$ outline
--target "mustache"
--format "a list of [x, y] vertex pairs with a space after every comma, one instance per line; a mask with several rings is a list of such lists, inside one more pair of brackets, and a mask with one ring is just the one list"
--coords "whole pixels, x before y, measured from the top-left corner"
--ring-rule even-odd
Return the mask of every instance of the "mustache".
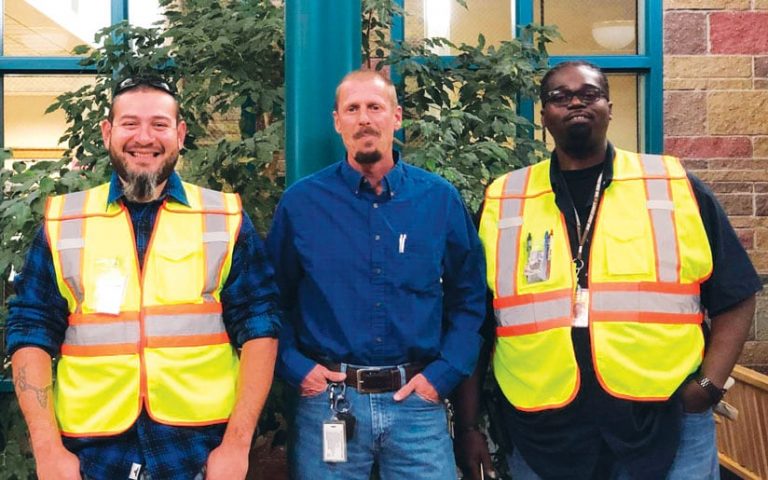
[[372, 127], [363, 127], [354, 134], [353, 137], [355, 139], [359, 139], [366, 135], [382, 136], [381, 135], [379, 131]]

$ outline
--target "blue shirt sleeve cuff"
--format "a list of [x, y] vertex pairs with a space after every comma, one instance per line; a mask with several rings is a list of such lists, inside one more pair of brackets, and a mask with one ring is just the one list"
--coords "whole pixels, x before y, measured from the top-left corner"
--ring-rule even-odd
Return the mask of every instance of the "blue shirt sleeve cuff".
[[305, 377], [315, 367], [316, 362], [303, 355], [294, 348], [283, 346], [279, 350], [276, 373], [289, 384], [295, 388], [298, 388]]
[[422, 373], [437, 391], [441, 398], [446, 398], [466, 376], [452, 367], [444, 359], [437, 359], [429, 364]]
[[279, 316], [272, 313], [263, 313], [265, 314], [256, 315], [249, 317], [240, 327], [236, 335], [237, 346], [241, 346], [251, 339], [268, 337], [277, 338], [279, 334], [281, 324], [281, 320]]

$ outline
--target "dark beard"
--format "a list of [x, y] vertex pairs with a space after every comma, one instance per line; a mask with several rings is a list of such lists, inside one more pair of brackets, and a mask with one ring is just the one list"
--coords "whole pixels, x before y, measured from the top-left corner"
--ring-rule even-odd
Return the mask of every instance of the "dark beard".
[[370, 152], [357, 152], [354, 157], [355, 161], [359, 164], [364, 165], [370, 165], [376, 163], [382, 159], [382, 154], [379, 150], [375, 150]]
[[156, 187], [167, 180], [173, 171], [178, 159], [178, 155], [168, 158], [166, 162], [161, 169], [154, 172], [133, 173], [128, 171], [123, 161], [114, 154], [110, 149], [109, 155], [113, 167], [122, 181], [123, 193], [127, 200], [131, 202], [142, 203], [146, 203], [152, 201]]
[[587, 124], [577, 124], [569, 127], [566, 132], [567, 133], [564, 144], [561, 147], [563, 151], [572, 157], [578, 159], [584, 159], [596, 152], [598, 147], [592, 139], [592, 126]]

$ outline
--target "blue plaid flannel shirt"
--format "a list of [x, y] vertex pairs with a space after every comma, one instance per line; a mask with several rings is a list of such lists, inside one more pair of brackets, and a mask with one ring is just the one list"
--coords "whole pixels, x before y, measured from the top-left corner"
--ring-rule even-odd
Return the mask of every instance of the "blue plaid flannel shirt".
[[[201, 471], [210, 451], [220, 444], [225, 428], [224, 424], [201, 427], [175, 427], [154, 422], [144, 410], [129, 431], [114, 436], [86, 438], [63, 438], [65, 446], [80, 458], [82, 474], [93, 480], [127, 480], [133, 463], [140, 464], [144, 472], [154, 479], [171, 480], [190, 480]], [[232, 342], [238, 346], [253, 338], [277, 336], [280, 326], [280, 318], [277, 308], [277, 292], [273, 279], [273, 270], [266, 255], [262, 241], [248, 216], [244, 216], [234, 250], [231, 270], [221, 294], [224, 322]], [[22, 272], [14, 279], [15, 295], [9, 303], [9, 316], [6, 327], [8, 353], [24, 346], [41, 347], [54, 357], [58, 355], [67, 325], [68, 307], [58, 289], [48, 242], [42, 227], [33, 241]], [[140, 204], [125, 202], [131, 216], [141, 266], [162, 199], [151, 203]], [[184, 204], [188, 204], [179, 176], [173, 173], [167, 183], [162, 198], [168, 196]], [[113, 175], [110, 189], [109, 202], [122, 201], [122, 189], [117, 177]]]

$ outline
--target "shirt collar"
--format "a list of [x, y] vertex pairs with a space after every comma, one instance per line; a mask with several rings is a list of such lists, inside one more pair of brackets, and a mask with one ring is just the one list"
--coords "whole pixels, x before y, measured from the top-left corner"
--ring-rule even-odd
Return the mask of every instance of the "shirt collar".
[[[179, 175], [174, 170], [169, 177], [160, 196], [160, 200], [167, 196], [184, 205], [189, 206], [189, 203]], [[107, 205], [116, 202], [124, 197], [123, 187], [116, 172], [113, 172], [111, 177]]]
[[[550, 179], [553, 189], [557, 193], [558, 189], [565, 188], [565, 182], [562, 175], [557, 155], [554, 149], [551, 154], [550, 173]], [[608, 142], [605, 159], [603, 163], [603, 189], [607, 188], [610, 183], [611, 183], [613, 174], [613, 161], [615, 158], [615, 150], [612, 144]]]
[[[405, 174], [404, 162], [401, 162], [400, 152], [393, 150], [394, 167], [382, 178], [382, 194], [388, 193], [391, 198], [396, 194], [403, 185]], [[354, 194], [358, 196], [367, 181], [361, 173], [353, 169], [345, 158], [341, 163], [340, 172], [343, 180]]]

